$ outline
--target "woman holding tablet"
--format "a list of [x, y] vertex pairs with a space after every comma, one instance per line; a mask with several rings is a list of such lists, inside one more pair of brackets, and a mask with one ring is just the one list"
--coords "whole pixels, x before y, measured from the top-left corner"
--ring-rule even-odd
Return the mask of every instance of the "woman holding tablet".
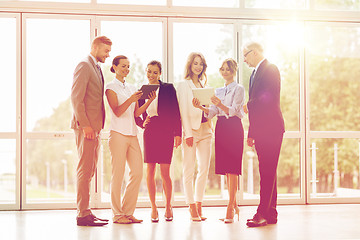
[[205, 115], [209, 120], [216, 115], [218, 117], [215, 130], [215, 170], [216, 174], [226, 175], [227, 179], [227, 184], [229, 195], [229, 201], [225, 219], [220, 219], [227, 223], [233, 223], [234, 213], [239, 216], [239, 208], [237, 207], [236, 196], [238, 185], [238, 177], [241, 173], [242, 159], [243, 151], [244, 133], [241, 119], [244, 115], [243, 108], [245, 97], [245, 92], [243, 87], [235, 82], [235, 78], [237, 70], [237, 64], [235, 60], [231, 59], [226, 59], [223, 63], [220, 69], [220, 73], [225, 81], [225, 86], [217, 89], [215, 95], [211, 99], [213, 104], [208, 108], [201, 106], [199, 100], [195, 98], [193, 100], [193, 106], [207, 113]]
[[[172, 193], [172, 182], [170, 176], [170, 166], [173, 153], [173, 147], [178, 147], [181, 143], [181, 122], [179, 108], [175, 89], [173, 84], [160, 81], [160, 77], [162, 69], [160, 61], [151, 61], [147, 66], [146, 72], [150, 85], [160, 85], [157, 89], [157, 96], [150, 104], [143, 116], [144, 138], [144, 162], [147, 163], [147, 185], [152, 208], [151, 219], [152, 222], [157, 222], [159, 221], [156, 203], [156, 190], [155, 177], [156, 163], [160, 164], [160, 169], [164, 193], [166, 198], [165, 213], [165, 221], [173, 221], [173, 214], [171, 205]], [[147, 104], [151, 99], [147, 100], [140, 99], [139, 106]]]
[[[207, 65], [204, 56], [200, 53], [191, 53], [188, 58], [185, 68], [184, 80], [178, 84], [177, 91], [177, 95], [180, 109], [183, 132], [183, 136], [185, 140], [185, 144], [183, 144], [183, 181], [186, 199], [186, 203], [189, 204], [189, 209], [192, 221], [201, 221], [207, 219], [202, 216], [202, 205], [210, 163], [212, 131], [210, 122], [204, 117], [202, 111], [194, 107], [192, 103], [193, 95], [192, 89], [199, 88], [204, 88], [206, 84], [206, 71]], [[195, 199], [194, 197], [193, 182], [195, 170], [196, 158], [196, 151], [198, 154], [198, 171], [195, 183]]]
[[[113, 81], [107, 84], [105, 93], [109, 104], [111, 108], [111, 119], [110, 128], [109, 145], [111, 156], [112, 169], [111, 188], [111, 199], [113, 215], [113, 222], [121, 224], [138, 223], [143, 222], [132, 216], [135, 210], [138, 194], [143, 172], [143, 164], [141, 151], [137, 137], [137, 129], [134, 117], [139, 117], [156, 97], [156, 93], [152, 92], [148, 101], [143, 106], [139, 107], [137, 101], [142, 95], [142, 91], [136, 91], [136, 88], [125, 81], [125, 77], [128, 75], [130, 66], [128, 58], [122, 55], [114, 57], [112, 64], [111, 71], [116, 74]], [[123, 180], [126, 162], [127, 162], [130, 169], [129, 178], [122, 201], [121, 200], [121, 188]]]

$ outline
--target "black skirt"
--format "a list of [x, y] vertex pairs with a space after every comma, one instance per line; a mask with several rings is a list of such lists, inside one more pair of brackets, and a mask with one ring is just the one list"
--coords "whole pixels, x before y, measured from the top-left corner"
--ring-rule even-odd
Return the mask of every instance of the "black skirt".
[[241, 175], [242, 165], [242, 161], [244, 142], [244, 132], [242, 124], [241, 119], [235, 116], [227, 119], [227, 118], [223, 116], [219, 116], [217, 120], [215, 131], [215, 173], [218, 174], [224, 175], [227, 173]]
[[170, 164], [172, 159], [174, 142], [174, 133], [167, 126], [163, 124], [159, 117], [152, 117], [149, 124], [147, 124], [144, 133], [144, 163], [151, 163]]

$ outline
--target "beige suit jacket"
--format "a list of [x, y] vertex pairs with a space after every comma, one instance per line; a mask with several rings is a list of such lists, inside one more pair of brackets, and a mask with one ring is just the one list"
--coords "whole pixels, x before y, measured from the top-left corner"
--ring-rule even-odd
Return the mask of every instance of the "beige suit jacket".
[[103, 96], [104, 96], [104, 84], [101, 75], [100, 71], [97, 69], [96, 64], [92, 58], [89, 56], [78, 64], [74, 72], [73, 79], [73, 83], [71, 91], [71, 101], [73, 108], [73, 117], [71, 123], [71, 129], [81, 129], [84, 127], [91, 126], [95, 132], [99, 132], [103, 128], [105, 119], [105, 112]]

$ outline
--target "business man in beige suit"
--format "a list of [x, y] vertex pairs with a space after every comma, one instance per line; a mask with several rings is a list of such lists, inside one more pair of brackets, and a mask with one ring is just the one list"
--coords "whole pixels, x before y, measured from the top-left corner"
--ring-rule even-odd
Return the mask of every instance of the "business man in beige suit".
[[105, 116], [105, 111], [103, 98], [104, 94], [104, 79], [98, 62], [104, 63], [110, 52], [112, 43], [111, 40], [104, 36], [101, 36], [94, 39], [91, 46], [91, 54], [78, 64], [74, 72], [73, 83], [71, 91], [71, 101], [73, 108], [73, 118], [71, 122], [71, 128], [75, 131], [77, 150], [78, 148], [79, 161], [77, 169], [77, 225], [82, 226], [102, 226], [107, 224], [108, 220], [98, 218], [93, 215], [89, 207], [90, 193], [90, 182], [96, 170], [100, 146], [100, 132], [104, 126]]

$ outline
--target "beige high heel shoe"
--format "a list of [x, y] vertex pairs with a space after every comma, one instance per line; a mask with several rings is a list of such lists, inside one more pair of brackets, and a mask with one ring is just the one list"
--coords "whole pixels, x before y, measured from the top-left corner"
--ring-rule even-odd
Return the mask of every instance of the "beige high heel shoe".
[[151, 222], [157, 223], [158, 222], [159, 222], [158, 212], [156, 209], [156, 214], [155, 218], [152, 214], [151, 217]]
[[240, 211], [238, 206], [235, 206], [234, 209], [234, 215], [237, 215], [238, 222], [239, 220], [239, 211]]
[[201, 222], [201, 219], [198, 214], [197, 211], [195, 204], [190, 204], [189, 209], [190, 215], [190, 219], [194, 222]]
[[171, 211], [171, 216], [166, 216], [166, 212], [164, 216], [166, 221], [172, 221], [173, 219], [173, 211], [172, 207], [169, 209], [171, 209], [170, 213]]
[[201, 220], [201, 221], [205, 221], [207, 218], [202, 216], [202, 203], [200, 202], [196, 202], [196, 208], [199, 216]]
[[234, 221], [234, 215], [235, 209], [233, 208], [229, 208], [228, 206], [226, 214], [226, 218], [224, 219], [224, 223], [233, 223]]

